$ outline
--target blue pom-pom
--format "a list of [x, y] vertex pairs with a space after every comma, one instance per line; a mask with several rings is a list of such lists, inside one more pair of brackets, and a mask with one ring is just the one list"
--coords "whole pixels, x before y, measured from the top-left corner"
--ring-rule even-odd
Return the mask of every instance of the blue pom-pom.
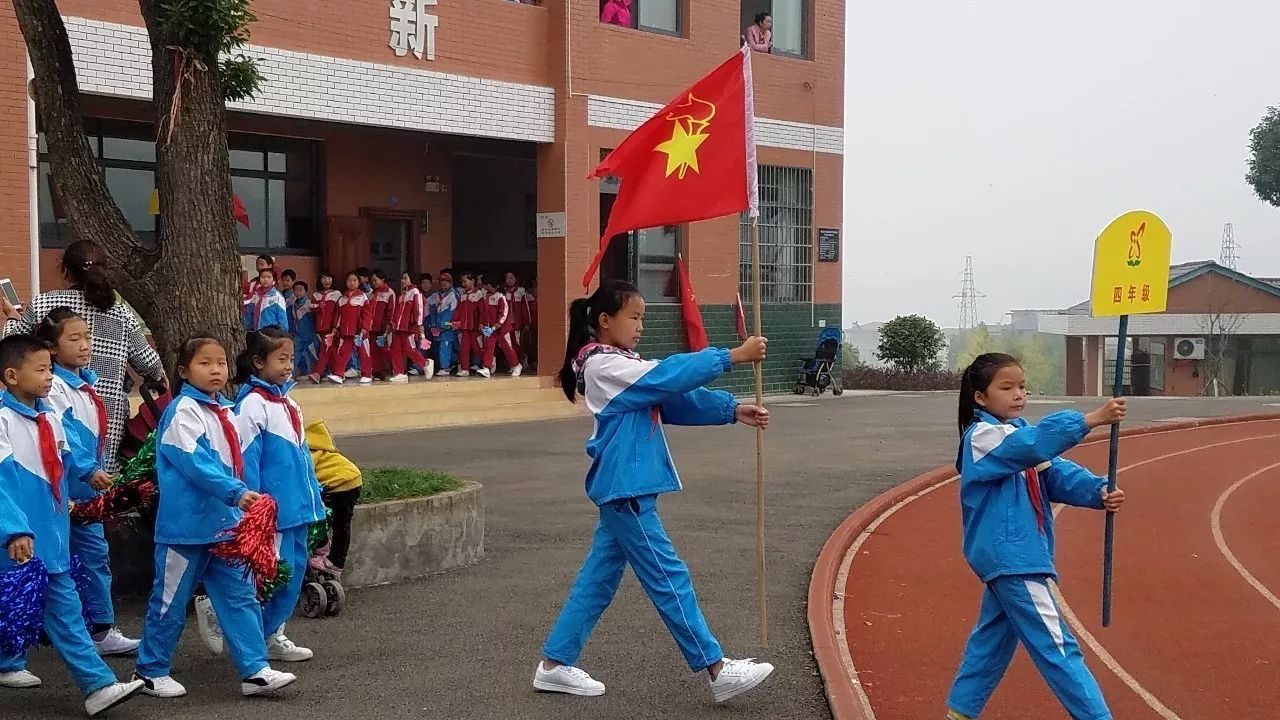
[[11, 655], [19, 655], [38, 644], [42, 631], [49, 578], [46, 566], [38, 559], [33, 559], [0, 575], [0, 650]]

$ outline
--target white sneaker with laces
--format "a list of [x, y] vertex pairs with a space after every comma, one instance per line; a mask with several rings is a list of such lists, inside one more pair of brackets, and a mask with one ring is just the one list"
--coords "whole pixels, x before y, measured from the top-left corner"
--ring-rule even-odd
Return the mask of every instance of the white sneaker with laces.
[[606, 686], [602, 683], [591, 678], [589, 674], [577, 667], [560, 665], [550, 670], [546, 670], [543, 663], [539, 661], [535, 674], [533, 685], [536, 690], [547, 692], [555, 692], [581, 696], [593, 697], [605, 694]]
[[340, 385], [344, 384], [344, 378], [336, 374], [328, 374], [324, 379], [328, 382], [335, 384]]
[[140, 644], [140, 640], [128, 638], [121, 633], [116, 627], [111, 627], [100, 640], [94, 639], [95, 648], [100, 656], [115, 656], [130, 655], [136, 652]]
[[302, 662], [312, 659], [314, 655], [312, 650], [297, 645], [281, 632], [267, 638], [267, 652], [269, 660], [287, 662]]
[[208, 596], [201, 595], [196, 598], [194, 602], [196, 617], [200, 634], [206, 645], [213, 654], [218, 655], [224, 653], [224, 640], [218, 619]]
[[185, 696], [187, 692], [186, 688], [170, 676], [165, 676], [153, 678], [147, 678], [135, 672], [132, 679], [143, 682], [141, 693], [148, 696], [158, 698], [176, 698]]
[[141, 680], [133, 680], [126, 683], [117, 682], [102, 688], [92, 693], [85, 699], [84, 706], [88, 716], [94, 717], [103, 712], [117, 706], [130, 699], [140, 691], [144, 684]]
[[354, 379], [360, 375], [360, 371], [354, 368], [349, 368], [343, 372], [343, 377], [349, 379]]
[[431, 380], [435, 374], [435, 362], [431, 359], [427, 359], [422, 375], [425, 380]]
[[492, 373], [489, 368], [483, 368], [483, 367], [476, 371], [481, 377], [486, 378], [490, 378]]
[[408, 383], [408, 376], [404, 374], [396, 374], [388, 378], [387, 382], [394, 384], [403, 384]]
[[520, 377], [524, 367], [520, 364], [516, 364], [510, 371], [510, 377]]
[[0, 687], [11, 689], [29, 689], [41, 687], [42, 682], [40, 678], [27, 670], [26, 669], [10, 672], [0, 673]]
[[366, 377], [362, 376], [359, 380], [359, 384], [364, 385], [370, 384], [374, 381], [372, 377]]
[[758, 663], [752, 658], [737, 660], [725, 658], [721, 669], [716, 679], [709, 682], [715, 702], [724, 702], [751, 690], [763, 682], [775, 669], [770, 663]]
[[281, 672], [268, 667], [249, 677], [241, 680], [241, 691], [244, 696], [253, 696], [271, 693], [290, 685], [298, 679], [291, 673]]

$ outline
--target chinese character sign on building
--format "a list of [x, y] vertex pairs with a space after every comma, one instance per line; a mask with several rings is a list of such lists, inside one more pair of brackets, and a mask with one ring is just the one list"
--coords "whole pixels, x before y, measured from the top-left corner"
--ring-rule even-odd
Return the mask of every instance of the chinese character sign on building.
[[1167, 304], [1171, 250], [1171, 231], [1159, 217], [1147, 211], [1133, 211], [1119, 217], [1105, 229], [1096, 241], [1091, 296], [1092, 316], [1101, 317], [1164, 312]]
[[438, 16], [427, 13], [427, 6], [438, 6], [438, 0], [390, 0], [390, 38], [389, 45], [400, 58], [411, 52], [419, 59], [434, 60], [436, 33], [438, 26]]

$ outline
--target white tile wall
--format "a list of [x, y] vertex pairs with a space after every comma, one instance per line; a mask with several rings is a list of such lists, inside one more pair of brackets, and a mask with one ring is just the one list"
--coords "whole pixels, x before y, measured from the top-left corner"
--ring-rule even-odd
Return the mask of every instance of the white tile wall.
[[[763, 118], [757, 118], [755, 126], [757, 145], [787, 149], [811, 151], [816, 147], [818, 153], [843, 155], [843, 128]], [[654, 115], [662, 105], [626, 99], [592, 95], [588, 97], [588, 123], [593, 126], [631, 131]]]
[[[232, 109], [271, 115], [535, 142], [554, 141], [555, 88], [477, 78], [249, 45], [242, 52], [257, 59], [264, 78], [259, 96], [250, 101], [227, 104]], [[143, 99], [151, 97], [151, 59], [149, 41], [144, 28], [67, 16], [65, 20], [72, 46], [80, 89], [85, 93]]]

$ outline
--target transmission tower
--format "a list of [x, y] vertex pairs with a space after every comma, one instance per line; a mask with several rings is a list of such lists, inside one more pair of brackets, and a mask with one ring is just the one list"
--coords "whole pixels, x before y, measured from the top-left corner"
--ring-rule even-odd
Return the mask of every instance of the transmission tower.
[[1237, 269], [1239, 257], [1237, 252], [1239, 248], [1234, 239], [1233, 228], [1232, 223], [1228, 222], [1224, 224], [1220, 254], [1220, 264], [1233, 270]]
[[974, 329], [978, 324], [977, 299], [987, 297], [977, 290], [974, 282], [973, 263], [972, 256], [967, 256], [962, 276], [963, 278], [961, 291], [952, 297], [957, 300], [960, 313], [959, 329], [964, 330]]

